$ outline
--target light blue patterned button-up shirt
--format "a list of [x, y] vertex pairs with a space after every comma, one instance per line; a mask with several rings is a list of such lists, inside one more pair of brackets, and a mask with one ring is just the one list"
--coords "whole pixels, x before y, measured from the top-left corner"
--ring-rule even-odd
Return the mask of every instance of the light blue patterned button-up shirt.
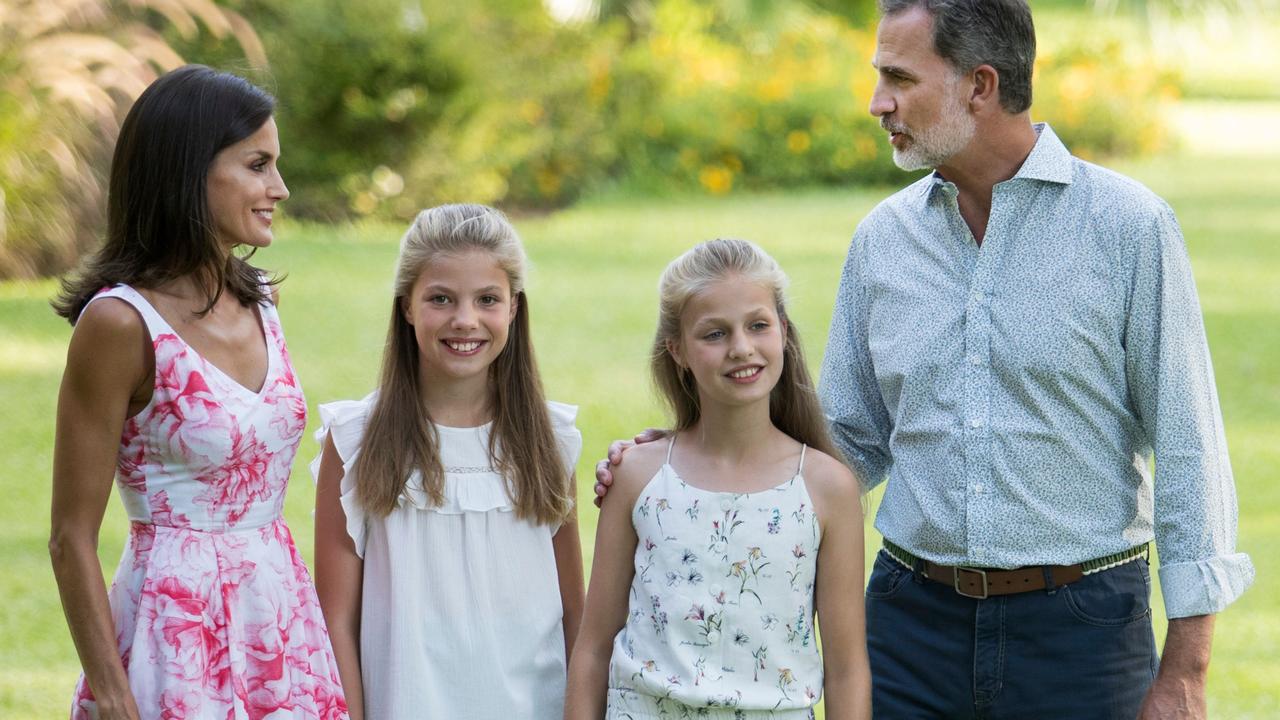
[[[956, 186], [933, 173], [883, 201], [858, 226], [843, 270], [823, 368], [821, 393], [835, 439], [870, 488], [889, 478], [875, 525], [886, 538], [918, 555], [943, 564], [995, 567], [1081, 563], [1156, 539], [1164, 599], [1169, 618], [1218, 612], [1240, 595], [1254, 578], [1249, 556], [1236, 552], [1237, 501], [1200, 308], [1181, 232], [1169, 205], [1135, 181], [1071, 156], [1050, 128], [1038, 124], [1039, 140], [1016, 176], [995, 186], [986, 234], [979, 247], [959, 213]], [[1157, 468], [1154, 479], [1148, 463], [1154, 451]]]

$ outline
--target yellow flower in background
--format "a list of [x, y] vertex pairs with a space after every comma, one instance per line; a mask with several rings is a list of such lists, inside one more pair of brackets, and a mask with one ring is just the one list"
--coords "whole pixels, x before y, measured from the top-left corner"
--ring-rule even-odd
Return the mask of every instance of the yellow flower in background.
[[609, 57], [604, 55], [593, 55], [588, 62], [588, 69], [590, 80], [588, 87], [588, 97], [594, 104], [599, 105], [608, 95], [612, 87], [611, 66], [611, 61]]
[[520, 103], [518, 111], [521, 118], [530, 125], [534, 125], [540, 122], [545, 116], [545, 111], [542, 105], [538, 101], [531, 99], [527, 99]]
[[1094, 69], [1090, 66], [1078, 65], [1073, 65], [1062, 74], [1059, 83], [1059, 90], [1063, 99], [1072, 103], [1082, 102], [1089, 99], [1093, 94], [1096, 81]]
[[535, 174], [535, 181], [541, 194], [545, 197], [554, 197], [559, 191], [562, 185], [562, 178], [553, 168], [544, 166], [538, 169]]
[[741, 173], [743, 169], [743, 165], [741, 161], [737, 156], [729, 155], [723, 161], [726, 167], [728, 167], [733, 173]]
[[854, 141], [854, 145], [857, 155], [860, 160], [868, 161], [874, 159], [877, 153], [877, 145], [876, 141], [873, 137], [864, 134], [856, 137]]
[[386, 166], [378, 166], [371, 174], [370, 178], [373, 186], [373, 191], [378, 195], [384, 198], [397, 196], [405, 189], [405, 183], [403, 177], [398, 173]]
[[759, 85], [757, 92], [758, 97], [762, 100], [768, 102], [776, 102], [785, 99], [790, 96], [791, 90], [791, 85], [790, 80], [780, 75], [775, 74]]
[[794, 154], [801, 154], [808, 151], [811, 146], [811, 139], [810, 134], [802, 130], [792, 130], [787, 137], [787, 147], [790, 152]]
[[712, 194], [721, 195], [728, 193], [732, 189], [733, 173], [725, 167], [713, 165], [703, 166], [699, 174], [699, 183]]
[[365, 191], [354, 194], [350, 201], [350, 206], [353, 211], [362, 215], [368, 215], [376, 211], [380, 201], [371, 192]]

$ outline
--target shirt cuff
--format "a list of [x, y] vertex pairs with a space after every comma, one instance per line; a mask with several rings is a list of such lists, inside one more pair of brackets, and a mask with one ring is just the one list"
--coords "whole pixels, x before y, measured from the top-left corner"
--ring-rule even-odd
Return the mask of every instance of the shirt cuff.
[[1255, 569], [1248, 555], [1243, 552], [1210, 558], [1202, 561], [1176, 563], [1159, 567], [1159, 575], [1167, 617], [1171, 619], [1217, 613], [1236, 600], [1254, 581]]

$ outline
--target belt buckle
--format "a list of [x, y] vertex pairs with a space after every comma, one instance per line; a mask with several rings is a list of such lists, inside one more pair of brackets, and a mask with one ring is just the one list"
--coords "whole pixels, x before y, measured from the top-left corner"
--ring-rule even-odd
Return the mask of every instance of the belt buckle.
[[[989, 596], [989, 588], [986, 570], [966, 567], [955, 567], [953, 570], [953, 585], [956, 592], [963, 596], [975, 599], [987, 599]], [[971, 594], [964, 591], [961, 587], [961, 577], [962, 573], [970, 573], [978, 575], [981, 579], [981, 594]]]

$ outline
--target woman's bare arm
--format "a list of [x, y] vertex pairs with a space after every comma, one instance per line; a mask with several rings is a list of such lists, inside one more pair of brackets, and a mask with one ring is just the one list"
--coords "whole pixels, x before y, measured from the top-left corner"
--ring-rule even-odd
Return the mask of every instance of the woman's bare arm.
[[122, 431], [132, 405], [142, 406], [150, 396], [155, 361], [148, 352], [149, 338], [141, 317], [123, 301], [105, 299], [87, 306], [72, 335], [58, 401], [53, 463], [50, 550], [52, 566], [70, 632], [88, 684], [96, 700], [99, 717], [137, 719], [139, 714], [120, 655], [102, 570], [97, 553], [99, 530], [112, 487]]

